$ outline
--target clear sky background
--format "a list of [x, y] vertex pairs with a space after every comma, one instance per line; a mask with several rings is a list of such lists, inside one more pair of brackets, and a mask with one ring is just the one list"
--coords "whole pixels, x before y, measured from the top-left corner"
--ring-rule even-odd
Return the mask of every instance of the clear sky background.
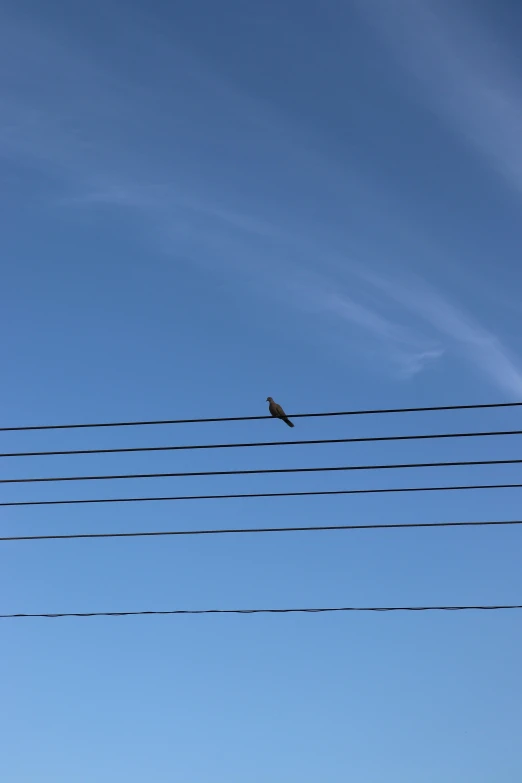
[[[291, 412], [521, 400], [522, 396], [520, 309], [522, 220], [522, 5], [516, 0], [262, 0], [201, 0], [195, 3], [154, 0], [0, 0], [0, 139], [2, 287], [1, 425], [264, 414], [268, 394]], [[0, 778], [11, 783], [172, 783], [345, 783], [518, 783], [522, 777], [521, 616], [497, 613], [155, 617], [1, 621]], [[6, 543], [0, 547], [0, 612], [23, 612], [360, 605], [522, 603], [521, 530], [513, 527], [56, 542]], [[240, 526], [507, 519], [520, 517], [520, 490], [322, 498], [2, 509], [1, 535]], [[518, 458], [521, 439], [515, 438], [63, 458], [2, 460], [2, 477]], [[2, 434], [2, 451], [354, 436], [521, 427], [516, 410], [298, 420], [293, 431], [276, 421], [137, 429]], [[2, 486], [1, 500], [400, 486], [522, 481], [519, 466], [406, 471]]]

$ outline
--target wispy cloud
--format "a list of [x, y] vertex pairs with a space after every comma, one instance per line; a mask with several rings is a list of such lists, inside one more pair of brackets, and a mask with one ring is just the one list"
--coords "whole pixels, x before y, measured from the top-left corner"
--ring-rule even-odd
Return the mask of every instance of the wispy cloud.
[[405, 322], [412, 317], [404, 318], [404, 311], [396, 307], [390, 308], [390, 299], [382, 296], [379, 301], [374, 294], [368, 295], [355, 273], [356, 266], [345, 260], [343, 274], [311, 272], [302, 268], [287, 277], [286, 290], [294, 306], [306, 311], [312, 317], [326, 320], [341, 339], [336, 341], [338, 345], [344, 340], [345, 351], [352, 354], [358, 351], [376, 358], [381, 366], [392, 367], [397, 374], [404, 378], [413, 376], [443, 356], [444, 350], [441, 341], [428, 335], [418, 324], [412, 327]]
[[510, 65], [504, 48], [482, 28], [473, 12], [474, 4], [468, 4], [471, 13], [462, 12], [462, 4], [424, 0], [356, 0], [360, 11], [379, 31], [412, 77], [418, 81], [422, 101], [437, 111], [449, 124], [466, 138], [512, 186], [522, 194], [522, 84], [514, 69]]
[[[463, 362], [491, 385], [510, 395], [522, 396], [522, 363], [509, 350], [495, 333], [482, 325], [462, 306], [423, 279], [397, 275], [387, 277], [353, 261], [345, 264], [345, 274], [334, 278], [304, 277], [293, 288], [299, 292], [299, 302], [313, 313], [327, 315], [334, 319], [339, 330], [343, 322], [352, 325], [350, 340], [370, 338], [374, 348], [378, 345], [381, 363], [394, 365], [402, 377], [410, 377], [445, 358], [452, 359], [462, 366]], [[352, 291], [357, 298], [353, 298], [347, 291]]]
[[328, 309], [342, 319], [347, 321], [364, 331], [380, 342], [383, 348], [383, 355], [397, 365], [402, 375], [409, 377], [423, 370], [427, 366], [443, 356], [444, 350], [440, 344], [424, 335], [419, 331], [398, 323], [380, 314], [376, 309], [372, 309], [360, 303], [345, 295], [336, 294], [327, 303]]
[[509, 351], [494, 333], [480, 325], [474, 318], [424, 282], [419, 280], [397, 281], [373, 273], [363, 272], [364, 278], [391, 299], [398, 303], [422, 322], [430, 325], [444, 341], [453, 354], [466, 360], [493, 384], [509, 394], [522, 396], [522, 364]]

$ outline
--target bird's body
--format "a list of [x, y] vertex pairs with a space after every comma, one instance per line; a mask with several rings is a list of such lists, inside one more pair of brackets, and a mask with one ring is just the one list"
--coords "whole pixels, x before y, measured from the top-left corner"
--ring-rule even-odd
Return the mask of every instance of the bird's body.
[[289, 420], [284, 411], [283, 408], [270, 397], [266, 398], [269, 403], [269, 410], [270, 414], [274, 417], [279, 418], [285, 422], [289, 427], [294, 427], [294, 424]]

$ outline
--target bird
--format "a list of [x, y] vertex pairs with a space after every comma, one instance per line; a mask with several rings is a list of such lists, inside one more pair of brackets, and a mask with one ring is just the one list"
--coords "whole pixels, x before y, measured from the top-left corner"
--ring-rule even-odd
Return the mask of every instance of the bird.
[[274, 402], [273, 398], [269, 396], [267, 400], [269, 403], [269, 411], [272, 416], [278, 418], [282, 419], [289, 427], [294, 427], [294, 425], [289, 419], [285, 413], [283, 409], [278, 403]]

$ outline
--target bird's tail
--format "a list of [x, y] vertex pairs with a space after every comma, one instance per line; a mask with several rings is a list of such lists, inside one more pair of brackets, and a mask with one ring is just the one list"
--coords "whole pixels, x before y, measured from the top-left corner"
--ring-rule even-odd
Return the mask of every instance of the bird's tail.
[[294, 426], [294, 425], [286, 416], [283, 420], [288, 426], [293, 428]]

